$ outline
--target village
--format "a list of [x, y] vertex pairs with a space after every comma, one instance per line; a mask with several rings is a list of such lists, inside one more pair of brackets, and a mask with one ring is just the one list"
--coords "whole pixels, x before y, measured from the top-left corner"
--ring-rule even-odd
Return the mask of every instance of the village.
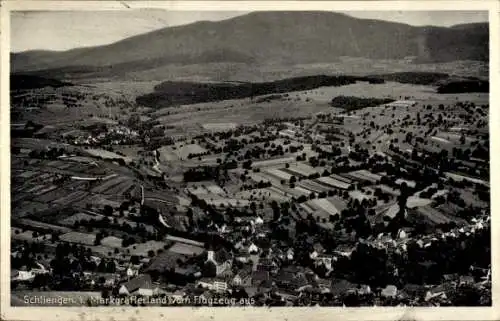
[[334, 102], [351, 100], [345, 98], [332, 100], [331, 112], [320, 112], [308, 116], [272, 118], [248, 124], [203, 124], [189, 135], [169, 134], [173, 127], [154, 118], [133, 116], [117, 123], [83, 124], [79, 127], [37, 126], [32, 122], [14, 126], [18, 137], [13, 138], [12, 153], [11, 282], [14, 300], [23, 301], [23, 295], [75, 295], [82, 304], [181, 305], [352, 306], [393, 305], [433, 306], [491, 304], [490, 226], [488, 106], [464, 101], [429, 101], [401, 97], [390, 102], [365, 108], [336, 107]]

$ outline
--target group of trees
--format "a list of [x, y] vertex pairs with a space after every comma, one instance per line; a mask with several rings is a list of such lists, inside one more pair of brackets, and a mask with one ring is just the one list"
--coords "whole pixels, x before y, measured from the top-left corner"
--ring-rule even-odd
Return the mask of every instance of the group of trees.
[[146, 240], [153, 240], [157, 239], [157, 234], [149, 231], [147, 229], [143, 224], [132, 224], [125, 221], [119, 224], [118, 218], [105, 217], [101, 219], [91, 219], [89, 220], [83, 219], [75, 221], [73, 227], [77, 229], [81, 227], [85, 228], [87, 232], [92, 232], [96, 229], [100, 231], [96, 234], [95, 245], [100, 245], [100, 241], [104, 238], [110, 236], [110, 232], [107, 230], [115, 230], [121, 233], [125, 233]]
[[219, 174], [218, 167], [204, 166], [203, 167], [191, 168], [184, 172], [183, 174], [183, 178], [185, 182], [197, 182], [207, 180], [211, 180], [218, 176]]
[[376, 98], [363, 98], [351, 96], [338, 96], [333, 98], [330, 104], [334, 107], [340, 108], [351, 111], [368, 107], [373, 107], [381, 105], [390, 103], [396, 100], [393, 99], [385, 98], [384, 99]]
[[31, 158], [54, 160], [55, 160], [59, 157], [64, 155], [65, 151], [63, 148], [57, 148], [53, 147], [55, 148], [44, 149], [37, 151], [38, 150], [33, 150], [27, 155]]

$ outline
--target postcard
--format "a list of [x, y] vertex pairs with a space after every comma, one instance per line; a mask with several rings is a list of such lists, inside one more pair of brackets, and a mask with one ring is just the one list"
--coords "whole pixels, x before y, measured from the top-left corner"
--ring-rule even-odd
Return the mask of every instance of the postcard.
[[500, 319], [498, 277], [498, 202], [495, 196], [499, 149], [494, 137], [499, 123], [498, 96], [491, 88], [499, 88], [499, 3], [492, 1], [384, 1], [275, 1], [109, 1], [10, 1], [2, 3], [2, 127], [1, 211], [2, 319], [9, 320], [244, 320], [249, 319], [308, 320], [493, 320]]

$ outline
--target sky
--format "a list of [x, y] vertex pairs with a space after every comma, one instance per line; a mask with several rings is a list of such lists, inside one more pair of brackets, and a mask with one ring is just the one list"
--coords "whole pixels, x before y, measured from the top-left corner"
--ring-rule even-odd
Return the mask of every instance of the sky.
[[[17, 52], [29, 50], [56, 50], [60, 51], [75, 48], [103, 45], [111, 43], [136, 35], [167, 27], [187, 24], [201, 20], [218, 21], [249, 13], [241, 11], [171, 11], [156, 9], [109, 11], [20, 11], [11, 13], [11, 52]], [[345, 13], [354, 17], [368, 19], [376, 19], [404, 23], [417, 26], [427, 25], [450, 26], [457, 24], [488, 21], [488, 11], [434, 11], [430, 12], [414, 11], [345, 11]]]

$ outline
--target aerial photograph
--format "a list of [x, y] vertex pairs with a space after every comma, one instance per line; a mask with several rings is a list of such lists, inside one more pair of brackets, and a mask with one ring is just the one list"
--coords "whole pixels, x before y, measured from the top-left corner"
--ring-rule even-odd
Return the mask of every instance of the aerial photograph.
[[489, 11], [175, 11], [160, 9], [131, 9], [108, 11], [13, 11], [10, 15], [10, 306], [257, 307], [395, 307], [492, 306], [489, 99]]

